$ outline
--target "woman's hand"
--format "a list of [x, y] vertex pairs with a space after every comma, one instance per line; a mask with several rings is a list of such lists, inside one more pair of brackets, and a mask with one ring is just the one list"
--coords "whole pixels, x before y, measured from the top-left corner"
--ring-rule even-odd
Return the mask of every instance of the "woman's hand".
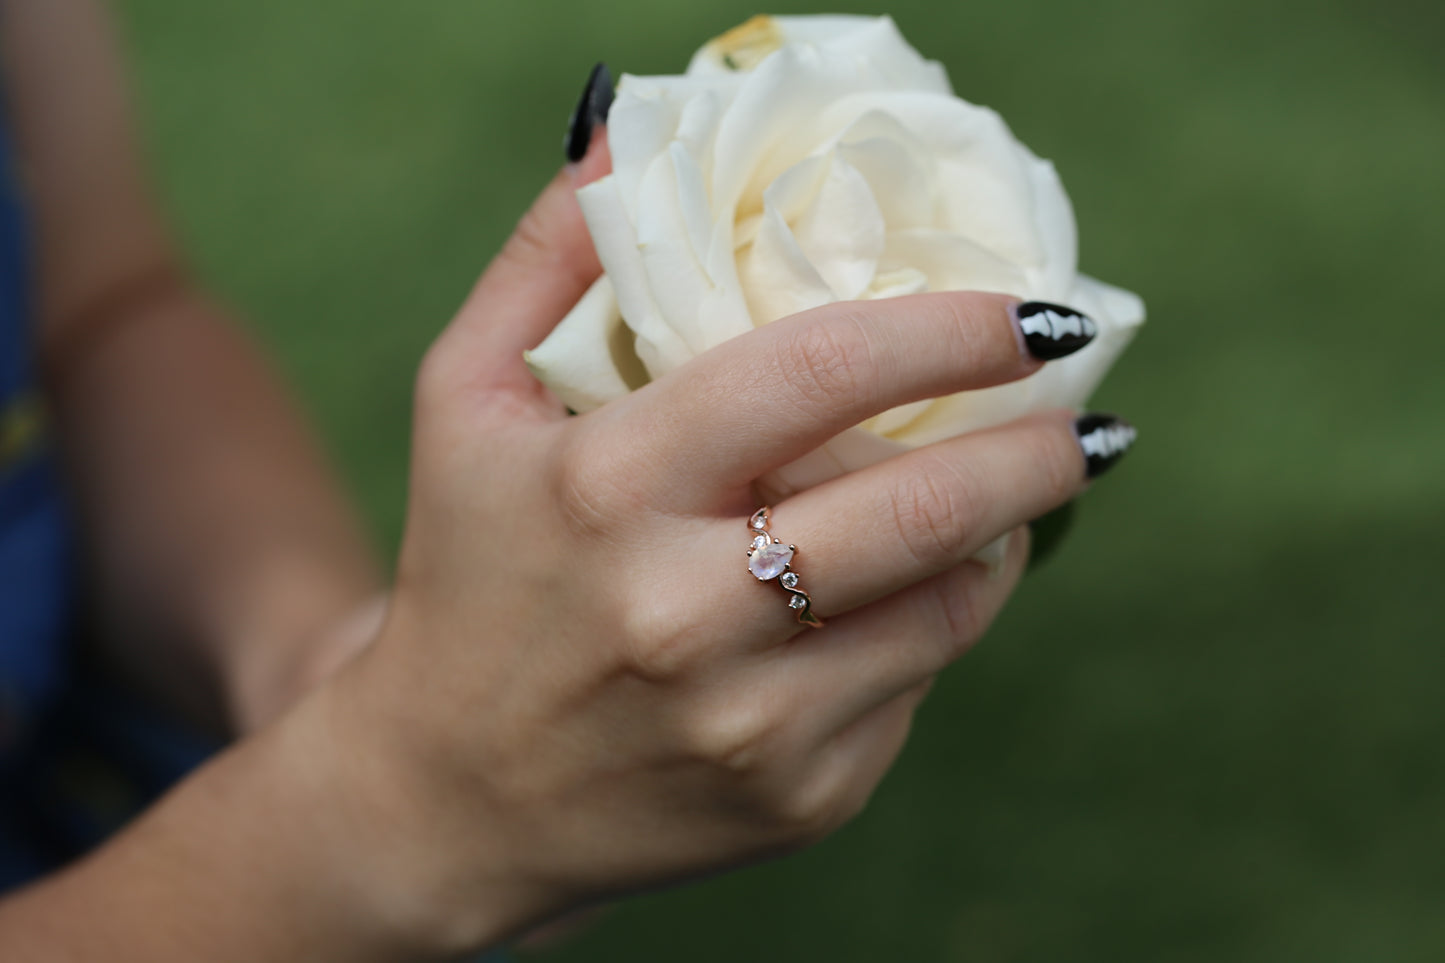
[[[608, 894], [666, 883], [779, 853], [819, 840], [859, 811], [903, 744], [913, 713], [935, 674], [974, 644], [1012, 591], [1027, 556], [1025, 523], [1079, 494], [1088, 473], [1071, 412], [1061, 411], [923, 448], [774, 504], [773, 532], [799, 547], [795, 565], [827, 628], [800, 627], [778, 586], [761, 584], [747, 571], [748, 517], [763, 501], [753, 481], [869, 416], [912, 400], [1019, 379], [1042, 364], [1029, 355], [1006, 296], [955, 292], [823, 307], [741, 336], [623, 400], [573, 418], [526, 372], [519, 355], [545, 335], [599, 271], [564, 178], [545, 195], [427, 358], [418, 386], [411, 508], [392, 604], [380, 638], [336, 688], [342, 730], [364, 749], [372, 801], [397, 827], [389, 867], [442, 913], [427, 928], [465, 946]], [[969, 557], [1005, 533], [1014, 532], [1004, 568], [992, 574]], [[592, 156], [575, 178], [606, 162]]]

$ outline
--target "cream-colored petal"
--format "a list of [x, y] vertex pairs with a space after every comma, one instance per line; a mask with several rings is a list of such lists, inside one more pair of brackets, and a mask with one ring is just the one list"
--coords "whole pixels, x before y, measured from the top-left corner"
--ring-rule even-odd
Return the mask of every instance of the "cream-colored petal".
[[885, 114], [874, 112], [863, 116], [840, 135], [837, 148], [842, 157], [864, 177], [890, 231], [939, 227], [939, 199], [936, 184], [934, 162], [905, 128], [893, 118]]
[[885, 246], [885, 224], [868, 181], [836, 151], [827, 156], [826, 172], [812, 201], [790, 225], [799, 248], [827, 284], [835, 300], [854, 300], [870, 287]]
[[910, 267], [901, 267], [878, 271], [868, 289], [862, 296], [860, 300], [874, 300], [923, 293], [929, 290], [928, 277], [918, 269]]
[[694, 356], [705, 349], [705, 339], [699, 327], [700, 304], [711, 282], [705, 277], [702, 263], [690, 242], [688, 220], [682, 208], [676, 165], [671, 152], [665, 150], [651, 164], [642, 182], [638, 201], [637, 244], [649, 293], [657, 307], [661, 323], [686, 344], [689, 355]]
[[605, 276], [600, 278], [540, 345], [524, 354], [524, 359], [532, 373], [570, 408], [580, 413], [592, 410], [646, 383], [646, 374], [632, 349], [633, 333], [623, 324], [610, 281]]
[[967, 290], [1002, 292], [1023, 296], [1029, 294], [1027, 276], [1015, 265], [1001, 258], [966, 236], [944, 231], [928, 230], [908, 230], [889, 234], [879, 271], [916, 270], [928, 277], [929, 289], [934, 291]]
[[[687, 69], [688, 76], [714, 80], [737, 75], [740, 67], [749, 70], [760, 68], [767, 56], [775, 52], [784, 44], [805, 45], [843, 56], [872, 62], [891, 85], [952, 93], [945, 70], [940, 64], [924, 59], [904, 38], [891, 18], [848, 15], [820, 15], [756, 17], [745, 26], [749, 29], [710, 41], [695, 54]], [[741, 56], [727, 57], [729, 44], [743, 48], [732, 52]]]
[[[710, 223], [705, 189], [699, 168], [681, 142], [675, 142], [655, 160], [643, 182], [638, 207], [638, 248], [644, 267], [647, 283], [663, 324], [673, 331], [694, 355], [752, 329], [753, 324], [737, 276], [725, 224]], [[714, 251], [721, 247], [727, 255], [719, 258]]]
[[830, 288], [801, 250], [777, 208], [770, 205], [764, 211], [754, 243], [739, 253], [738, 263], [739, 277], [754, 324], [761, 325], [835, 300]]
[[1023, 145], [1017, 144], [1021, 168], [1028, 175], [1031, 186], [1030, 205], [1026, 215], [1032, 218], [1041, 251], [1041, 262], [1030, 267], [1030, 295], [1038, 299], [1068, 303], [1065, 299], [1076, 275], [1077, 263], [1077, 230], [1072, 205], [1053, 164], [1038, 158]]
[[935, 402], [929, 399], [898, 406], [867, 419], [861, 426], [867, 430], [877, 434], [892, 437], [902, 432], [911, 424], [925, 413]]
[[917, 447], [959, 435], [1009, 422], [1036, 410], [1032, 402], [1035, 394], [1034, 386], [1030, 383], [1037, 375], [1021, 381], [986, 389], [958, 393], [935, 400], [924, 413], [891, 435], [894, 440], [911, 447]]
[[577, 197], [602, 265], [614, 288], [619, 309], [625, 323], [637, 335], [636, 352], [652, 378], [659, 377], [690, 359], [694, 354], [683, 339], [665, 322], [649, 287], [646, 269], [639, 251], [637, 234], [619, 194], [617, 178], [610, 175], [579, 189]]
[[[713, 188], [714, 210], [734, 208], [744, 218], [761, 208], [763, 190], [801, 158], [818, 152], [834, 140], [851, 117], [840, 120], [830, 114], [830, 106], [864, 91], [892, 90], [897, 86], [876, 62], [812, 45], [787, 45], [749, 73], [722, 115], [714, 150]], [[935, 93], [918, 93], [922, 97], [940, 97]]]
[[[893, 116], [916, 140], [924, 155], [933, 157], [940, 225], [981, 245], [1004, 260], [1028, 268], [1042, 268], [1052, 249], [1039, 236], [1040, 226], [1034, 215], [1036, 185], [1035, 175], [1024, 162], [1029, 156], [995, 112], [954, 98], [917, 92], [865, 91], [835, 100], [824, 109], [824, 124], [835, 131], [856, 123], [865, 115], [876, 112]], [[1051, 230], [1061, 226], [1051, 219]]]
[[865, 60], [876, 66], [889, 86], [900, 89], [916, 89], [949, 95], [953, 92], [945, 70], [939, 63], [925, 59], [903, 36], [891, 17], [803, 16], [777, 16], [787, 41], [812, 44], [839, 55]]
[[637, 215], [636, 204], [642, 179], [653, 160], [675, 140], [680, 140], [698, 156], [712, 156], [711, 138], [716, 130], [718, 118], [740, 84], [738, 78], [723, 78], [714, 82], [679, 76], [644, 76], [624, 75], [619, 82], [616, 97], [608, 115], [607, 130], [612, 169], [628, 216], [635, 221]]

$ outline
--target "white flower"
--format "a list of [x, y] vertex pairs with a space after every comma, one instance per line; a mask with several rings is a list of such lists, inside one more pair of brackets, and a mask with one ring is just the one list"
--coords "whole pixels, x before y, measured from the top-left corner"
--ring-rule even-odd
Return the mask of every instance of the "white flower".
[[614, 172], [577, 193], [605, 273], [545, 342], [526, 356], [532, 371], [575, 411], [588, 411], [672, 370], [705, 350], [764, 323], [829, 302], [945, 290], [988, 290], [1065, 304], [1090, 314], [1100, 328], [1095, 343], [1018, 383], [903, 406], [871, 419], [778, 473], [785, 487], [797, 490], [912, 447], [1004, 422], [1045, 407], [1082, 405], [1145, 315], [1138, 297], [1077, 273], [1075, 227], [1071, 206], [1053, 167], [1018, 142], [998, 114], [955, 97], [942, 65], [922, 59], [887, 17], [800, 16], [757, 18], [702, 47], [683, 76], [623, 77], [607, 125]]

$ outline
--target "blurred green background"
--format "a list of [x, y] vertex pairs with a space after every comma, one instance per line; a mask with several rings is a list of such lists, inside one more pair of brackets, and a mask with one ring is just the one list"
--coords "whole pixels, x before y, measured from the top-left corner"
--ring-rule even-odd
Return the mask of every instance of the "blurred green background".
[[[1071, 540], [1022, 590], [986, 644], [947, 674], [924, 708], [903, 758], [858, 822], [810, 853], [682, 890], [631, 901], [547, 960], [591, 960], [1329, 961], [1445, 959], [1445, 401], [1442, 257], [1445, 253], [1445, 6], [1402, 0], [893, 2], [890, 11], [916, 46], [946, 64], [961, 95], [1000, 109], [1026, 143], [1058, 164], [1078, 210], [1085, 270], [1144, 293], [1152, 321], [1096, 401], [1138, 422], [1143, 438], [1128, 461], [1086, 498]], [[593, 4], [255, 0], [247, 4], [122, 0], [151, 141], [165, 195], [206, 278], [259, 325], [315, 412], [385, 547], [397, 542], [404, 496], [410, 383], [418, 358], [559, 160], [564, 123], [594, 60], [634, 73], [676, 72], [700, 42], [758, 11], [712, 0], [622, 0]], [[787, 4], [771, 12], [880, 11], [876, 6]]]

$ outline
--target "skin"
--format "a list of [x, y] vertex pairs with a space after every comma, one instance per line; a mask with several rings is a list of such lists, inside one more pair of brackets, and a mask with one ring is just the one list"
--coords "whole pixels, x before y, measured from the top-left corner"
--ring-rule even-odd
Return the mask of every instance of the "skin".
[[[338, 669], [294, 673], [314, 686], [299, 702], [259, 697], [253, 718], [271, 721], [196, 773], [120, 836], [78, 864], [0, 902], [0, 957], [57, 959], [405, 961], [455, 958], [590, 903], [776, 856], [819, 841], [860, 811], [897, 754], [932, 677], [974, 645], [1014, 588], [1027, 556], [1026, 522], [1073, 498], [1086, 487], [1084, 460], [1065, 410], [934, 445], [800, 493], [758, 491], [755, 480], [866, 417], [901, 403], [1026, 376], [1040, 365], [1024, 354], [1004, 296], [953, 292], [820, 308], [739, 337], [617, 403], [574, 418], [525, 371], [520, 352], [539, 343], [600, 272], [572, 192], [609, 168], [598, 138], [585, 160], [554, 179], [429, 353], [418, 378], [408, 525], [389, 606], [373, 641]], [[171, 593], [167, 578], [206, 580], [159, 550], [152, 604], [183, 624], [290, 625], [202, 649], [222, 691], [243, 705], [250, 680], [281, 669], [242, 669], [254, 652], [282, 652], [299, 627], [343, 616], [369, 589], [331, 491], [287, 417], [233, 425], [217, 404], [190, 432], [236, 432], [293, 469], [300, 504], [320, 511], [321, 550], [280, 552], [339, 587], [305, 617], [252, 614], [270, 578], [223, 579], [196, 604]], [[250, 355], [208, 321], [187, 324], [189, 295], [174, 295], [159, 321], [132, 321], [82, 352], [73, 385], [137, 370], [200, 390], [174, 338], [221, 339], [197, 354], [237, 378], [233, 391], [261, 390]], [[120, 559], [158, 517], [120, 451], [89, 453], [127, 421], [118, 414], [74, 414], [84, 463], [119, 515], [97, 539]], [[773, 532], [800, 546], [797, 566], [827, 628], [799, 627], [779, 590], [746, 573], [747, 517], [762, 502], [773, 504]], [[11, 6], [2, 34], [16, 47], [99, 28], [85, 0]], [[211, 531], [159, 538], [178, 555], [234, 574], [267, 540], [219, 520]], [[257, 493], [191, 491], [220, 479], [220, 468], [175, 483], [170, 496], [252, 513], [231, 500], [256, 498], [286, 519], [290, 503], [258, 473]], [[51, 210], [144, 204], [100, 186], [84, 205], [53, 184]], [[967, 559], [982, 546], [1012, 531], [1006, 563], [994, 574]], [[71, 318], [88, 299], [48, 280], [50, 313]], [[57, 257], [84, 232], [51, 227], [45, 250]], [[29, 144], [46, 129], [51, 108], [30, 107]], [[156, 398], [127, 409], [136, 420], [162, 416], [166, 404]], [[117, 128], [109, 110], [66, 129]], [[306, 605], [272, 585], [282, 614]], [[75, 321], [51, 343], [86, 343]], [[35, 47], [27, 68], [44, 77], [46, 52]], [[31, 158], [61, 162], [67, 152], [54, 144]], [[349, 576], [326, 574], [333, 553]], [[16, 97], [40, 97], [36, 79]]]
[[35, 230], [38, 355], [85, 541], [90, 641], [111, 672], [218, 734], [248, 731], [272, 716], [364, 641], [375, 626], [380, 579], [372, 552], [313, 436], [261, 353], [193, 281], [152, 201], [138, 158], [118, 55], [109, 24], [92, 0], [0, 1], [6, 103]]

